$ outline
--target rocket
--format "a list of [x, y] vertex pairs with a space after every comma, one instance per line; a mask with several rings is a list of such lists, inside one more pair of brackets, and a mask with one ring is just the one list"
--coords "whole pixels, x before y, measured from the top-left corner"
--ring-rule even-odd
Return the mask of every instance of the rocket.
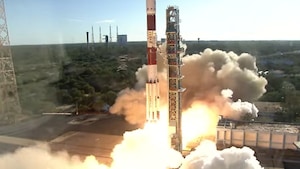
[[147, 73], [148, 79], [146, 83], [146, 121], [149, 122], [158, 122], [159, 118], [159, 85], [159, 81], [157, 75], [157, 63], [156, 54], [157, 50], [156, 35], [156, 0], [146, 0], [147, 24], [147, 69], [148, 67]]

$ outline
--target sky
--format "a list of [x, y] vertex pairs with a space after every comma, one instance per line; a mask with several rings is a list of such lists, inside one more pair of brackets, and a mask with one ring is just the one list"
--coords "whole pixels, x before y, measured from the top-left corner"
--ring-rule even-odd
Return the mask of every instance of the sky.
[[[116, 26], [118, 26], [119, 34], [127, 34], [128, 41], [146, 41], [146, 0], [42, 0], [5, 0], [5, 8], [10, 41], [11, 45], [36, 44], [81, 43], [86, 42], [86, 32], [90, 32], [93, 25], [95, 42], [99, 42], [99, 26], [103, 35], [109, 35], [109, 25], [111, 25], [113, 42], [116, 38]], [[299, 8], [300, 4], [300, 0], [191, 0], [156, 0], [157, 32], [157, 39], [165, 38], [165, 12], [167, 7], [173, 5], [178, 6], [180, 11], [180, 33], [184, 40], [218, 40], [300, 40], [300, 24], [299, 20], [300, 12]]]

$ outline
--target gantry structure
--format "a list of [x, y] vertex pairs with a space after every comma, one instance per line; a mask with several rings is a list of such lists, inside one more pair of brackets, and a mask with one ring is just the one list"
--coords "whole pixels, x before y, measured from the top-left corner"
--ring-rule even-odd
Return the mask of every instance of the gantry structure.
[[6, 17], [5, 9], [4, 0], [0, 0], [0, 123], [4, 123], [11, 122], [15, 121], [15, 118], [18, 113], [21, 113], [21, 108], [18, 95], [16, 79], [13, 62], [12, 57], [8, 32]]
[[180, 43], [181, 37], [180, 39], [179, 20], [179, 11], [178, 7], [171, 6], [166, 9], [166, 46], [168, 65], [168, 78], [169, 90], [168, 95], [169, 103], [168, 101], [169, 107], [169, 127], [170, 141], [171, 147], [180, 152], [182, 151], [182, 144], [181, 113], [182, 111], [181, 100], [182, 92], [186, 89], [181, 87], [181, 82], [183, 77], [181, 73], [181, 69], [182, 63], [181, 55], [182, 51], [180, 47]]

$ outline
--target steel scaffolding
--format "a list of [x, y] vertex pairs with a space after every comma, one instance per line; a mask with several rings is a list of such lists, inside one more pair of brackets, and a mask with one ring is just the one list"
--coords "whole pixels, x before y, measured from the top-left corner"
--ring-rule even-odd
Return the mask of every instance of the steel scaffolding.
[[15, 118], [18, 113], [21, 113], [21, 108], [18, 95], [16, 80], [11, 50], [6, 19], [4, 0], [0, 0], [0, 123], [11, 123], [15, 121]]
[[173, 6], [169, 6], [166, 11], [166, 33], [167, 45], [166, 45], [168, 64], [168, 72], [169, 94], [168, 92], [169, 98], [169, 127], [170, 141], [171, 147], [180, 152], [182, 151], [182, 143], [181, 122], [181, 97], [182, 93], [185, 89], [181, 87], [181, 82], [183, 77], [181, 74], [181, 68], [182, 64], [180, 42], [179, 18], [179, 9]]

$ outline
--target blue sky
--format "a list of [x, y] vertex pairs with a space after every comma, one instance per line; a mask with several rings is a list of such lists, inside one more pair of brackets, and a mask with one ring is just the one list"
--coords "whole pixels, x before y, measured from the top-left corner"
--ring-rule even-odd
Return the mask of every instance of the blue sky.
[[[109, 25], [112, 26], [113, 41], [116, 36], [116, 27], [118, 24], [119, 34], [127, 34], [129, 41], [146, 41], [146, 0], [42, 0], [5, 0], [7, 22], [9, 31], [11, 45], [30, 44], [83, 43], [86, 39], [86, 31], [91, 32], [91, 27], [94, 26], [95, 41], [99, 42], [99, 28], [101, 25], [102, 35], [109, 34]], [[156, 0], [157, 14], [157, 29], [158, 39], [165, 37], [165, 10], [170, 5], [174, 5], [179, 6], [181, 22], [180, 28], [183, 39], [190, 40], [197, 40], [198, 37], [203, 40], [300, 40], [300, 24], [299, 20], [300, 12], [299, 8], [300, 4], [300, 0]]]

